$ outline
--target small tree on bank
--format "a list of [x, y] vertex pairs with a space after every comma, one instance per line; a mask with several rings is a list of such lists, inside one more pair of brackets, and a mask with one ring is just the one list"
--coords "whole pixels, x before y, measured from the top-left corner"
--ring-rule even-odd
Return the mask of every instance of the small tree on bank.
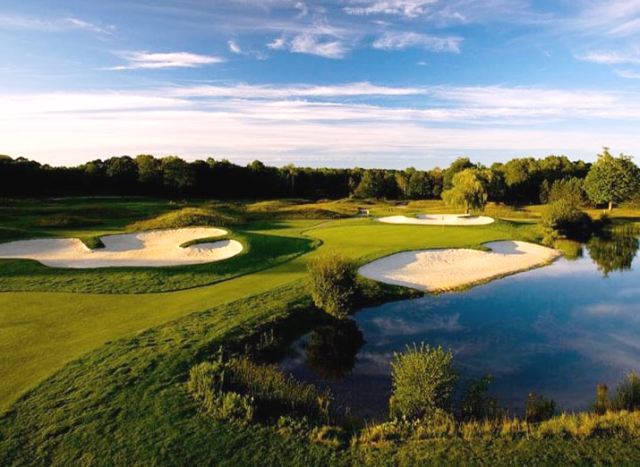
[[331, 254], [316, 259], [308, 266], [309, 278], [308, 287], [314, 303], [317, 307], [339, 319], [345, 318], [353, 308], [357, 292], [356, 275], [356, 269], [353, 262], [337, 254]]
[[406, 417], [412, 419], [433, 415], [436, 411], [449, 409], [453, 390], [457, 379], [453, 366], [453, 356], [450, 351], [446, 351], [441, 347], [431, 347], [423, 343], [419, 346], [408, 346], [403, 353], [395, 353], [391, 363], [392, 383], [393, 389], [389, 404], [391, 415], [397, 417]]
[[452, 181], [452, 188], [442, 193], [442, 198], [446, 204], [464, 208], [467, 215], [472, 210], [483, 210], [486, 205], [488, 198], [488, 191], [487, 187], [490, 181], [491, 175], [490, 171], [486, 170], [472, 169], [466, 169], [455, 174]]
[[598, 156], [598, 160], [591, 168], [584, 182], [584, 188], [591, 201], [596, 204], [608, 204], [608, 211], [612, 210], [614, 203], [619, 203], [629, 199], [640, 190], [640, 170], [634, 163], [631, 157], [622, 154], [616, 158], [609, 153], [608, 148], [604, 148], [603, 153]]

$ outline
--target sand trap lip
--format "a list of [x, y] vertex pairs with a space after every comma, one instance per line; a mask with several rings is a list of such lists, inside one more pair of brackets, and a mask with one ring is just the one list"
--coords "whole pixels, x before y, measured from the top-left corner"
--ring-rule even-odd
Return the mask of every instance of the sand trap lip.
[[389, 284], [405, 286], [429, 292], [446, 291], [504, 276], [547, 264], [561, 255], [559, 251], [531, 243], [518, 241], [499, 241], [484, 244], [492, 251], [488, 252], [468, 249], [440, 249], [411, 251], [394, 254], [372, 262], [359, 268], [359, 273], [364, 277]]
[[432, 214], [430, 215], [419, 215], [415, 217], [409, 217], [400, 215], [396, 216], [383, 217], [378, 219], [380, 222], [394, 224], [425, 225], [452, 225], [459, 226], [482, 225], [492, 224], [495, 220], [493, 218], [485, 216], [474, 216], [454, 214]]
[[223, 260], [239, 254], [243, 249], [243, 245], [235, 240], [223, 240], [197, 244], [183, 248], [179, 246], [193, 240], [222, 236], [228, 233], [223, 229], [203, 227], [161, 230], [111, 235], [100, 237], [106, 248], [91, 250], [78, 239], [74, 238], [64, 239], [40, 239], [17, 241], [0, 244], [0, 259], [30, 259], [35, 260], [47, 266], [69, 268], [144, 267], [157, 267], [199, 264]]

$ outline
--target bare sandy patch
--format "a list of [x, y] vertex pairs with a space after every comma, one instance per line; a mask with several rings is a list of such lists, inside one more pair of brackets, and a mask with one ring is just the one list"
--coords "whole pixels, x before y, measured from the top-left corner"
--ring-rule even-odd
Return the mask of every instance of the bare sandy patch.
[[372, 262], [360, 268], [359, 273], [367, 278], [390, 284], [409, 287], [430, 292], [445, 291], [511, 274], [547, 264], [561, 255], [559, 251], [531, 243], [518, 241], [499, 241], [484, 244], [492, 251], [487, 252], [469, 249], [439, 249], [404, 252], [388, 256]]
[[203, 227], [186, 228], [150, 231], [137, 233], [112, 235], [100, 237], [106, 248], [91, 250], [78, 239], [40, 239], [17, 241], [0, 244], [0, 258], [31, 259], [52, 267], [77, 268], [131, 267], [155, 267], [199, 264], [223, 260], [239, 254], [243, 248], [242, 244], [235, 240], [223, 240], [197, 244], [182, 248], [180, 245], [193, 240], [224, 236], [228, 233], [222, 229]]
[[490, 224], [494, 222], [493, 218], [485, 216], [475, 216], [455, 214], [427, 214], [414, 217], [400, 216], [392, 216], [380, 218], [378, 220], [384, 223], [418, 225], [452, 225], [459, 226], [482, 225]]

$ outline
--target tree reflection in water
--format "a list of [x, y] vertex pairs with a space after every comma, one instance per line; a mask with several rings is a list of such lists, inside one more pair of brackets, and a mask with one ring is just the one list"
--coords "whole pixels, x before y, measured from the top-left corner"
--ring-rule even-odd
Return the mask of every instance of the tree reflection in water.
[[357, 354], [364, 343], [363, 335], [355, 322], [351, 320], [341, 320], [328, 325], [321, 326], [312, 332], [305, 350], [306, 358], [308, 367], [323, 378], [334, 381], [338, 380], [350, 373], [355, 364]]
[[622, 271], [631, 269], [632, 264], [640, 246], [640, 242], [637, 237], [637, 231], [630, 229], [626, 229], [614, 232], [610, 232], [590, 239], [586, 246], [591, 258], [606, 278], [612, 271]]

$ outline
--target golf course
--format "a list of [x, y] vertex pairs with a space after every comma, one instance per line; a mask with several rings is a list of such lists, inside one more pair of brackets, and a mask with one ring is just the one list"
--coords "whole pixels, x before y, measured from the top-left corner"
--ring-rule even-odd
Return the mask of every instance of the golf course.
[[[361, 217], [362, 202], [355, 200], [313, 202], [297, 201], [222, 203], [192, 201], [180, 204], [158, 198], [94, 198], [51, 199], [42, 202], [8, 201], [0, 210], [2, 243], [0, 251], [11, 252], [12, 258], [0, 260], [0, 379], [0, 455], [3, 464], [83, 464], [124, 463], [133, 459], [142, 464], [200, 462], [223, 457], [231, 465], [266, 463], [291, 464], [435, 462], [459, 459], [472, 463], [488, 456], [501, 464], [544, 451], [547, 458], [573, 462], [582, 457], [635, 459], [637, 444], [628, 441], [640, 428], [640, 417], [634, 412], [613, 413], [600, 421], [587, 414], [565, 415], [544, 423], [576, 425], [611, 426], [624, 435], [608, 436], [536, 434], [541, 427], [512, 419], [508, 435], [495, 435], [495, 428], [462, 426], [449, 434], [395, 435], [400, 426], [373, 425], [340, 415], [326, 415], [319, 427], [311, 415], [249, 422], [213, 417], [203, 411], [191, 387], [195, 367], [217, 358], [221, 351], [257, 362], [276, 362], [289, 343], [329, 319], [315, 307], [307, 290], [310, 264], [327, 256], [338, 256], [362, 268], [407, 252], [469, 252], [455, 262], [480, 261], [484, 270], [445, 288], [458, 290], [552, 262], [561, 252], [540, 246], [540, 211], [535, 207], [523, 210], [488, 204], [483, 214], [493, 221], [450, 226], [378, 221], [380, 217], [429, 215], [442, 218], [452, 208], [439, 201], [366, 202], [369, 216]], [[119, 264], [77, 268], [43, 264], [28, 249], [45, 239], [81, 239], [81, 256], [105, 247], [95, 245], [96, 238], [109, 247], [111, 237], [128, 235], [125, 247], [145, 251], [146, 232], [177, 233], [185, 229], [195, 238], [180, 237], [174, 248], [206, 247], [221, 238], [241, 245], [233, 254], [189, 264], [129, 267]], [[364, 277], [360, 276], [359, 307], [422, 296], [421, 286], [399, 287]], [[431, 280], [456, 275], [430, 257]], [[73, 219], [66, 225], [53, 227], [43, 220], [54, 218]], [[635, 210], [620, 210], [621, 223], [635, 215]], [[473, 430], [478, 434], [453, 434], [459, 430]], [[538, 254], [532, 258], [522, 254], [526, 250]], [[65, 249], [60, 256], [69, 259]]]

